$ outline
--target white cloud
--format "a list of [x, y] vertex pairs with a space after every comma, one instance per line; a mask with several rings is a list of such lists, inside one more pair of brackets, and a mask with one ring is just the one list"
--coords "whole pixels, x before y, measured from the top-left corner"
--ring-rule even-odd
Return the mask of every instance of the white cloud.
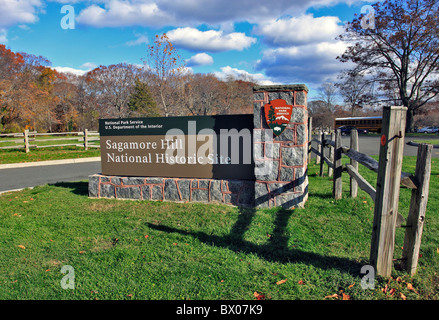
[[146, 35], [140, 34], [136, 34], [137, 39], [135, 40], [133, 40], [126, 42], [127, 47], [128, 46], [135, 46], [144, 44], [148, 44], [149, 42], [148, 36]]
[[80, 67], [80, 69], [84, 69], [88, 71], [89, 71], [96, 68], [98, 66], [95, 63], [91, 62], [87, 62], [83, 64]]
[[200, 66], [209, 65], [213, 64], [214, 60], [213, 60], [212, 56], [209, 55], [205, 53], [198, 53], [190, 58], [186, 61], [186, 65], [189, 67], [195, 67]]
[[257, 62], [257, 70], [264, 70], [267, 75], [282, 82], [297, 83], [305, 83], [311, 86], [326, 81], [334, 81], [340, 70], [347, 67], [336, 59], [337, 56], [342, 54], [345, 50], [347, 45], [343, 42], [339, 41], [323, 42], [299, 46], [271, 49], [264, 51], [262, 59]]
[[0, 0], [0, 27], [9, 27], [17, 24], [28, 23], [35, 23], [38, 19], [38, 11], [42, 6], [42, 2], [39, 0]]
[[[167, 26], [197, 26], [203, 24], [211, 26], [226, 26], [236, 22], [246, 21], [252, 23], [261, 23], [265, 21], [271, 21], [283, 15], [296, 15], [304, 14], [307, 9], [312, 6], [323, 6], [339, 2], [352, 2], [352, 0], [277, 0], [273, 1], [259, 0], [177, 0], [101, 0], [83, 9], [77, 18], [77, 23], [98, 27], [116, 27], [137, 25], [142, 26], [162, 27]], [[58, 2], [67, 3], [67, 0], [54, 0]]]
[[8, 39], [7, 41], [7, 30], [4, 28], [0, 28], [0, 43], [7, 43]]
[[79, 76], [81, 76], [87, 73], [89, 71], [79, 70], [81, 69], [76, 69], [68, 67], [64, 67], [58, 66], [53, 68], [60, 73], [70, 73]]
[[201, 25], [199, 24], [217, 25], [229, 22], [236, 22], [247, 21], [251, 23], [259, 23], [268, 19], [273, 19], [285, 14], [299, 14], [304, 12], [309, 7], [314, 4], [325, 3], [332, 0], [277, 0], [273, 1], [259, 0], [185, 0], [157, 0], [158, 6], [163, 10], [173, 15], [180, 24]]
[[237, 33], [239, 32], [225, 34], [223, 31], [210, 30], [206, 31], [201, 31], [194, 28], [187, 27], [185, 28], [178, 28], [170, 31], [166, 34], [174, 45], [184, 49], [199, 51], [219, 52], [223, 51], [236, 50], [241, 51], [249, 47], [256, 42], [256, 39], [245, 35], [245, 33]]
[[91, 62], [86, 62], [79, 67], [79, 69], [68, 67], [64, 67], [60, 66], [54, 67], [55, 70], [61, 73], [70, 73], [79, 76], [81, 76], [92, 70], [96, 68], [97, 66], [95, 63]]
[[263, 41], [271, 46], [286, 46], [299, 45], [319, 42], [333, 40], [340, 34], [343, 33], [343, 28], [340, 24], [340, 18], [333, 16], [327, 16], [314, 18], [311, 14], [295, 17], [291, 17], [287, 19], [280, 19], [268, 22], [255, 27], [254, 32], [265, 37]]
[[171, 20], [169, 16], [158, 8], [157, 4], [152, 1], [131, 1], [112, 0], [105, 3], [104, 8], [94, 4], [86, 8], [80, 12], [76, 19], [79, 24], [87, 25], [95, 27], [113, 27], [132, 26], [136, 25], [143, 26], [162, 26]]
[[264, 74], [260, 73], [252, 74], [245, 70], [229, 67], [231, 66], [221, 67], [221, 72], [214, 72], [214, 75], [221, 80], [225, 80], [230, 76], [236, 79], [246, 80], [250, 81], [254, 81], [258, 83], [260, 85], [269, 85], [274, 84], [276, 83], [272, 81], [267, 78]]

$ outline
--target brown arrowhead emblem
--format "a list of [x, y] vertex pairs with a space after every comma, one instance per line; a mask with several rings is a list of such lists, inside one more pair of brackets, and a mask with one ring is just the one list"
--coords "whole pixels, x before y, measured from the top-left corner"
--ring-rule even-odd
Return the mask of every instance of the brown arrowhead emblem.
[[273, 131], [273, 132], [277, 137], [284, 131], [291, 119], [292, 113], [292, 105], [288, 105], [285, 100], [281, 99], [276, 99], [267, 104], [265, 104], [264, 108], [266, 121], [268, 125]]

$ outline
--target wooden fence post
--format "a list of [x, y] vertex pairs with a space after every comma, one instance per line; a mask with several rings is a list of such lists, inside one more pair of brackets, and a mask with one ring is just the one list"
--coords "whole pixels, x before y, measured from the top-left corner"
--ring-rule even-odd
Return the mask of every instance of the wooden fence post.
[[[359, 151], [358, 135], [358, 131], [356, 129], [352, 129], [350, 135], [350, 147], [352, 150]], [[358, 184], [356, 180], [356, 179], [351, 176], [350, 179], [350, 195], [353, 199], [357, 197], [358, 189]], [[358, 162], [356, 161], [351, 158], [350, 163], [354, 169], [358, 171]]]
[[408, 271], [413, 276], [416, 272], [422, 233], [425, 217], [429, 191], [429, 186], [431, 170], [431, 160], [433, 145], [421, 144], [418, 148], [417, 160], [415, 173], [415, 177], [417, 181], [417, 189], [413, 189], [412, 193], [409, 213], [407, 219], [407, 224], [405, 234], [402, 257], [402, 268]]
[[88, 150], [88, 129], [85, 129], [84, 132], [84, 146], [85, 150]]
[[[329, 153], [328, 155], [330, 162], [334, 164], [334, 147], [330, 145], [329, 146]], [[334, 176], [333, 175], [333, 167], [329, 166], [328, 167], [328, 177]], [[331, 136], [330, 137], [331, 141], [335, 141], [335, 133], [333, 132], [331, 132]]]
[[398, 214], [398, 206], [401, 176], [401, 171], [403, 155], [405, 124], [407, 107], [383, 107], [382, 133], [379, 160], [379, 165], [376, 189], [376, 194], [372, 235], [370, 257], [370, 263], [375, 269], [376, 274], [385, 277], [391, 277], [395, 234], [396, 221]]
[[26, 129], [24, 132], [24, 136], [25, 152], [28, 153], [29, 153], [30, 149], [29, 148], [29, 129]]
[[319, 155], [316, 154], [316, 164], [320, 164], [321, 161], [323, 161], [323, 158], [322, 160], [320, 156], [322, 153], [322, 143], [321, 145], [322, 141], [321, 140], [322, 132], [320, 129], [318, 133], [318, 137], [317, 139], [319, 142], [317, 146], [317, 151], [321, 154]]
[[324, 161], [325, 143], [325, 133], [324, 130], [321, 134], [321, 139], [320, 137], [321, 143], [321, 154], [320, 171], [320, 177], [323, 177], [323, 173], [324, 165], [325, 161]]
[[308, 164], [311, 163], [311, 158], [312, 152], [311, 152], [312, 134], [312, 117], [309, 117], [308, 120]]
[[342, 197], [342, 163], [341, 159], [342, 159], [341, 136], [341, 130], [337, 128], [335, 136], [334, 159], [333, 163], [334, 165], [333, 188], [333, 195], [336, 200], [341, 199]]

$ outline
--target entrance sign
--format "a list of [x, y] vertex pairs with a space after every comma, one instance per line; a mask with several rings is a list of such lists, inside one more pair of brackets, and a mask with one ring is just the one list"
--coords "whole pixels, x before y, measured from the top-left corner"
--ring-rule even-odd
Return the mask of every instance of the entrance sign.
[[280, 206], [286, 208], [303, 207], [308, 197], [307, 159], [309, 142], [308, 137], [307, 87], [302, 84], [258, 86], [253, 88], [253, 114], [247, 114], [183, 117], [140, 118], [118, 119], [101, 119], [99, 123], [102, 173], [89, 176], [89, 197], [158, 201], [219, 203], [254, 208], [268, 208]]
[[291, 119], [293, 106], [291, 105], [287, 105], [286, 101], [282, 99], [277, 99], [272, 101], [264, 106], [265, 116], [268, 126], [272, 129], [275, 136], [278, 136], [284, 131]]
[[254, 164], [252, 158], [252, 145], [253, 115], [175, 117], [115, 119], [100, 119], [99, 124], [101, 151], [102, 174], [116, 176], [129, 176], [195, 178], [214, 178], [218, 179], [231, 178], [247, 180], [254, 180]]

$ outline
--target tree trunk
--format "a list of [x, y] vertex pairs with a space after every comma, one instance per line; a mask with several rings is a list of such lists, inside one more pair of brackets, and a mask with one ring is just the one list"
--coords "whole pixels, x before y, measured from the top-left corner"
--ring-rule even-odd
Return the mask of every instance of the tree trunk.
[[413, 109], [409, 107], [407, 111], [406, 124], [406, 132], [414, 132], [414, 111]]
[[161, 89], [160, 94], [160, 96], [162, 101], [163, 109], [164, 107], [165, 117], [167, 117], [169, 116], [168, 110], [164, 97], [163, 91]]

